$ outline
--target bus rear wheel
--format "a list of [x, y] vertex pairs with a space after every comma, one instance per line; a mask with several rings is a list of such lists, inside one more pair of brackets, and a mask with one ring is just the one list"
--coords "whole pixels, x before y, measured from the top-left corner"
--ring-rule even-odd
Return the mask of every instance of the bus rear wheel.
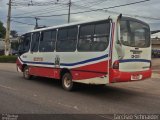
[[73, 84], [72, 77], [70, 73], [65, 73], [62, 77], [62, 86], [64, 89], [68, 91], [72, 91], [73, 89]]
[[25, 66], [23, 72], [23, 78], [28, 80], [31, 79], [32, 76], [29, 74], [29, 67], [27, 66]]

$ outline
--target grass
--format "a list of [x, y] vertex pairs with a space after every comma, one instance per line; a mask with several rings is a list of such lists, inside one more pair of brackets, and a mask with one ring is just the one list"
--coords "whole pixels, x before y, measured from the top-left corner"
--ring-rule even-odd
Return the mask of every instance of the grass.
[[17, 58], [17, 56], [6, 56], [2, 55], [4, 56], [0, 56], [0, 63], [15, 63]]

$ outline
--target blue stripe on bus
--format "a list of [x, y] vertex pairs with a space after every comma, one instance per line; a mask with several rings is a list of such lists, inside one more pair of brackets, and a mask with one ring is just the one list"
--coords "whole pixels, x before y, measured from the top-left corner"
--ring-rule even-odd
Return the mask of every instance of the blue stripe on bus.
[[34, 62], [26, 61], [22, 61], [25, 63], [33, 64], [37, 64], [50, 65], [54, 65], [54, 63], [42, 62]]
[[120, 63], [129, 62], [150, 62], [148, 63], [152, 62], [150, 60], [142, 59], [122, 59], [124, 60], [119, 60]]
[[108, 54], [104, 55], [99, 57], [86, 60], [80, 62], [74, 63], [62, 63], [59, 65], [64, 66], [73, 66], [81, 64], [85, 64], [86, 63], [95, 61], [103, 59], [108, 57]]
[[[108, 54], [104, 55], [99, 57], [86, 60], [80, 62], [72, 63], [60, 63], [60, 66], [73, 66], [81, 64], [85, 64], [86, 63], [95, 61], [103, 59], [108, 57]], [[19, 57], [22, 62], [32, 64], [37, 64], [50, 65], [56, 65], [54, 63], [44, 62], [34, 62], [28, 61], [24, 61]]]
[[37, 62], [27, 61], [23, 61], [19, 56], [19, 58], [23, 63], [36, 64], [51, 65], [54, 65], [54, 63], [44, 62]]

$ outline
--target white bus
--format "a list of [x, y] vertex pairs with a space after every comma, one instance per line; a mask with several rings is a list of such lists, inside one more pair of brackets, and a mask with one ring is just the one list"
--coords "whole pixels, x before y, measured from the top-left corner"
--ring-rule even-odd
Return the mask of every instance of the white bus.
[[18, 70], [23, 72], [24, 79], [29, 79], [33, 76], [39, 76], [51, 78], [58, 79], [62, 80], [62, 84], [63, 88], [67, 90], [71, 90], [74, 86], [75, 82], [90, 84], [105, 84], [119, 82], [125, 82], [143, 80], [151, 77], [151, 53], [150, 30], [149, 25], [139, 20], [127, 17], [119, 16], [118, 17], [86, 22], [66, 24], [66, 25], [57, 26], [45, 28], [40, 29], [29, 32], [23, 35], [21, 40], [21, 44], [19, 48], [19, 55], [17, 61], [17, 66]]

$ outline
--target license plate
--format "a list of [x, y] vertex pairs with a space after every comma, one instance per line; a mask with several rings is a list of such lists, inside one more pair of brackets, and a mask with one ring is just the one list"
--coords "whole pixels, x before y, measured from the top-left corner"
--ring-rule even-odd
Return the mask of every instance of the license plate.
[[138, 74], [133, 74], [135, 75], [131, 75], [131, 80], [141, 80], [142, 79], [142, 75]]

